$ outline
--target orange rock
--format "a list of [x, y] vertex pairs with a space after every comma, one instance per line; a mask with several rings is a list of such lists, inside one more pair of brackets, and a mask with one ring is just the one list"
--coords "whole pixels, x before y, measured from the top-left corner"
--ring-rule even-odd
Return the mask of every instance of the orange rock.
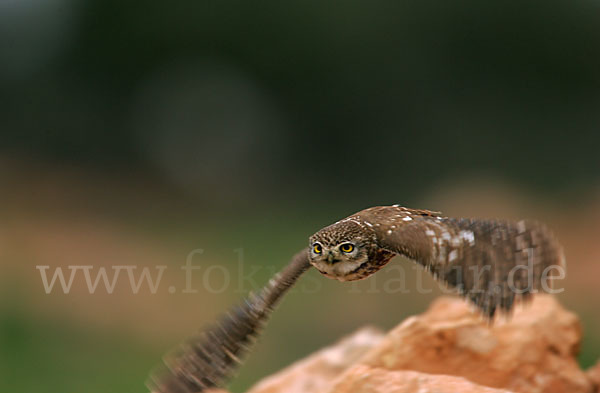
[[422, 315], [409, 318], [390, 332], [381, 343], [373, 349], [360, 362], [370, 367], [391, 370], [412, 370], [430, 374], [445, 374], [463, 377], [477, 384], [519, 392], [552, 393], [556, 392], [583, 393], [592, 393], [592, 383], [579, 368], [575, 359], [581, 337], [581, 327], [576, 316], [562, 308], [553, 297], [546, 295], [536, 295], [532, 303], [516, 310], [510, 321], [497, 321], [491, 326], [469, 310], [469, 306], [461, 299], [445, 297], [439, 299]]
[[529, 392], [538, 393], [600, 393], [600, 363], [585, 372], [579, 368], [575, 359], [581, 341], [581, 328], [576, 316], [562, 308], [552, 296], [537, 295], [530, 304], [517, 309], [510, 320], [497, 320], [492, 326], [470, 311], [467, 303], [457, 298], [440, 298], [422, 315], [411, 317], [385, 335], [372, 328], [363, 329], [332, 346], [317, 352], [255, 385], [248, 393], [448, 393], [452, 392], [471, 393]]
[[594, 392], [600, 392], [600, 359], [593, 367], [589, 368], [586, 372], [587, 377], [594, 386]]
[[364, 328], [347, 337], [336, 344], [321, 350], [271, 376], [264, 379], [250, 389], [247, 393], [299, 393], [322, 392], [329, 387], [333, 379], [359, 360], [366, 352], [381, 341], [385, 335], [380, 331], [373, 328]]
[[509, 393], [509, 391], [487, 387], [475, 384], [462, 377], [428, 374], [412, 371], [392, 371], [379, 368], [374, 368], [364, 365], [356, 365], [345, 372], [343, 377], [338, 378], [332, 389], [327, 393], [460, 393]]

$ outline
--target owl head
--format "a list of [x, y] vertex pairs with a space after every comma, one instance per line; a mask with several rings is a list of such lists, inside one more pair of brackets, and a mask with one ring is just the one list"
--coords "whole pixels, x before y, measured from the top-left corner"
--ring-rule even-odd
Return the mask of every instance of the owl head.
[[374, 240], [374, 234], [360, 222], [356, 220], [347, 219], [324, 228], [313, 235], [309, 238], [310, 260], [311, 264], [327, 277], [336, 279], [340, 281], [347, 281], [362, 278], [361, 274], [367, 266], [372, 255]]

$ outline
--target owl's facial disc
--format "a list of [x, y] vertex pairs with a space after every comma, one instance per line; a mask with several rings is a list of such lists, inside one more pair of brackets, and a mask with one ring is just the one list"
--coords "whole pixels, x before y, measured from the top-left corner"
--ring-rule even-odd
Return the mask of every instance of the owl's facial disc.
[[347, 281], [351, 275], [365, 263], [368, 261], [368, 253], [363, 244], [357, 239], [342, 240], [336, 243], [332, 243], [310, 239], [313, 240], [311, 244], [310, 261], [319, 271], [328, 277], [343, 281]]
[[326, 276], [341, 281], [350, 281], [365, 278], [373, 272], [372, 265], [373, 251], [375, 243], [373, 233], [358, 221], [353, 219], [344, 219], [320, 230], [310, 237], [309, 242], [310, 256], [310, 263]]

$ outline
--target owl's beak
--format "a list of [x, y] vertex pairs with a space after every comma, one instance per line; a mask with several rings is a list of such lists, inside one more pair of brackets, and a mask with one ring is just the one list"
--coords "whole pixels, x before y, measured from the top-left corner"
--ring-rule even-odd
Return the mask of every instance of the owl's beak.
[[336, 261], [335, 255], [334, 255], [332, 251], [329, 251], [327, 257], [327, 261], [330, 263], [332, 263]]

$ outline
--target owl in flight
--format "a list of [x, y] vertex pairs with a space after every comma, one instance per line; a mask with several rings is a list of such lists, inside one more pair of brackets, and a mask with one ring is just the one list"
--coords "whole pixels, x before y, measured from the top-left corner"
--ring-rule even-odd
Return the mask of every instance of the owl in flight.
[[224, 384], [232, 374], [266, 322], [274, 307], [285, 293], [309, 267], [314, 267], [327, 277], [343, 281], [351, 281], [365, 278], [378, 271], [396, 255], [402, 255], [423, 266], [438, 280], [453, 288], [475, 305], [484, 316], [491, 320], [497, 312], [508, 313], [516, 300], [525, 299], [535, 292], [548, 289], [548, 281], [558, 269], [565, 269], [562, 248], [549, 230], [537, 222], [447, 218], [436, 212], [407, 208], [394, 205], [365, 209], [320, 230], [310, 237], [308, 247], [294, 256], [291, 262], [258, 293], [251, 293], [248, 298], [199, 335], [191, 338], [164, 359], [165, 366], [154, 372], [148, 385], [153, 393], [198, 393]]

